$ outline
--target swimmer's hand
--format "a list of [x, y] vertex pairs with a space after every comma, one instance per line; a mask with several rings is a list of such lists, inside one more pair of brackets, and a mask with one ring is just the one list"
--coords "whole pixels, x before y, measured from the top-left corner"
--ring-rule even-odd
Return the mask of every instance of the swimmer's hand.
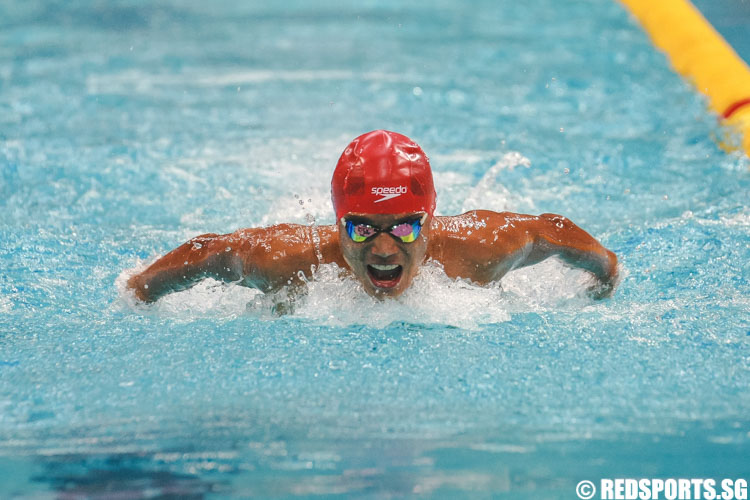
[[132, 291], [137, 299], [142, 302], [149, 302], [147, 293], [146, 292], [147, 288], [144, 288], [144, 284], [142, 282], [142, 278], [140, 274], [130, 276], [125, 286]]
[[619, 277], [615, 268], [614, 275], [602, 279], [600, 278], [596, 278], [595, 282], [588, 287], [586, 294], [591, 298], [595, 300], [600, 300], [610, 298], [613, 294], [616, 287], [619, 282]]

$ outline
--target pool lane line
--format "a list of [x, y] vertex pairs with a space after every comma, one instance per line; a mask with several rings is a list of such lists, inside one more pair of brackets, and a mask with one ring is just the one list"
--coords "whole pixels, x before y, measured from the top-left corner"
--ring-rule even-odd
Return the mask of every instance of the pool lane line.
[[750, 68], [689, 0], [619, 0], [638, 20], [656, 47], [666, 52], [674, 69], [694, 84], [697, 89], [708, 97], [710, 106], [721, 118], [723, 123], [739, 134], [740, 145], [729, 136], [721, 146], [734, 150], [739, 146], [750, 157]]

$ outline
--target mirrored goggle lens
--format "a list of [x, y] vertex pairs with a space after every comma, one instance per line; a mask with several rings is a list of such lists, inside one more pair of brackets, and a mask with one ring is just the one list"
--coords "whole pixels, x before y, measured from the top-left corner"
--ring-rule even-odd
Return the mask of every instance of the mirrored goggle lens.
[[346, 225], [347, 232], [351, 239], [356, 242], [363, 242], [377, 233], [374, 227], [363, 223], [357, 224], [347, 220]]
[[[421, 220], [416, 220], [412, 222], [403, 222], [395, 225], [388, 229], [389, 233], [398, 238], [403, 242], [408, 243], [415, 241], [419, 235], [422, 225]], [[356, 224], [351, 221], [346, 221], [346, 230], [351, 239], [356, 242], [363, 242], [382, 231], [367, 224], [362, 223]]]
[[390, 230], [391, 234], [401, 239], [402, 242], [409, 243], [415, 241], [419, 234], [421, 229], [421, 225], [419, 220], [412, 222], [406, 222], [395, 225]]

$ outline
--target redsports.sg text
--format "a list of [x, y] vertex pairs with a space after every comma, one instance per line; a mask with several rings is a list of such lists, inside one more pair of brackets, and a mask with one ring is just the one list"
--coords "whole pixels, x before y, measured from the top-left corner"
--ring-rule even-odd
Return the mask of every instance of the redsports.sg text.
[[713, 479], [628, 479], [602, 479], [600, 483], [600, 499], [605, 500], [655, 500], [659, 499], [674, 500], [747, 500], [747, 481], [743, 479], [724, 479], [719, 482]]

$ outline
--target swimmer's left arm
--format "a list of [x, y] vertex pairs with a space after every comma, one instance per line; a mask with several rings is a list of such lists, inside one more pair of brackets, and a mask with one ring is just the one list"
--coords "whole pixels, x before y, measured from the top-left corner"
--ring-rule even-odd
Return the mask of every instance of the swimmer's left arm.
[[617, 264], [618, 260], [615, 254], [606, 248], [588, 233], [563, 216], [547, 213], [539, 216], [541, 229], [537, 234], [534, 244], [534, 251], [540, 254], [556, 255], [569, 265], [591, 272], [598, 279], [598, 285], [588, 291], [593, 298], [604, 298], [611, 295], [616, 285], [618, 274]]
[[596, 299], [608, 297], [613, 293], [617, 280], [617, 256], [607, 249], [588, 233], [563, 216], [547, 213], [537, 216], [505, 213], [497, 215], [505, 226], [508, 238], [504, 250], [505, 254], [498, 260], [495, 270], [497, 279], [512, 269], [532, 265], [552, 256], [557, 256], [567, 264], [590, 272], [597, 278], [597, 284], [589, 290], [589, 294]]

